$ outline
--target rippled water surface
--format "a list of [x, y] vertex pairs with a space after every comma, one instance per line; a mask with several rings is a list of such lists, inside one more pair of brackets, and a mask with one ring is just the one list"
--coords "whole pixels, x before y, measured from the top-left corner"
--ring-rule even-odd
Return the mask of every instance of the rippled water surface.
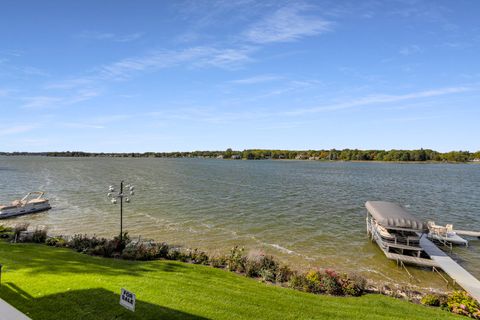
[[[47, 225], [51, 233], [65, 234], [86, 233], [106, 236], [116, 234], [119, 228], [119, 207], [110, 204], [106, 197], [108, 184], [118, 184], [123, 179], [137, 186], [133, 202], [124, 206], [124, 227], [132, 235], [139, 235], [189, 247], [195, 247], [212, 252], [225, 252], [235, 244], [244, 246], [250, 250], [262, 250], [275, 255], [298, 268], [329, 267], [346, 271], [359, 271], [374, 279], [406, 282], [408, 278], [405, 272], [397, 268], [395, 262], [387, 261], [383, 254], [366, 236], [364, 203], [368, 200], [386, 200], [401, 203], [420, 218], [434, 220], [439, 224], [453, 223], [457, 229], [480, 230], [480, 165], [464, 164], [410, 164], [291, 161], [233, 161], [205, 159], [161, 159], [147, 158], [131, 159], [87, 158], [4, 157], [0, 157], [0, 203], [6, 203], [32, 190], [46, 190], [53, 207], [51, 211], [4, 221], [11, 224], [27, 221], [34, 225]], [[452, 255], [476, 276], [480, 278], [480, 241], [473, 240], [469, 248], [454, 248]], [[409, 268], [417, 279], [416, 285], [426, 287], [443, 285], [439, 276], [425, 270]]]

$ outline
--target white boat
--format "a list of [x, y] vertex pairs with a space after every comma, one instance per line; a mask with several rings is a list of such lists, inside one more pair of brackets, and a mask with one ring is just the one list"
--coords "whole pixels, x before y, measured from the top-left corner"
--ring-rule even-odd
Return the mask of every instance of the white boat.
[[47, 210], [51, 209], [48, 199], [44, 198], [43, 197], [45, 193], [40, 191], [30, 192], [24, 197], [20, 200], [15, 200], [9, 205], [4, 206], [0, 205], [0, 219], [2, 219], [16, 216], [38, 212]]
[[428, 235], [427, 235], [429, 239], [438, 241], [444, 243], [458, 245], [463, 245], [468, 246], [468, 241], [460, 236], [453, 230], [453, 224], [448, 224], [445, 226], [440, 226], [436, 225], [434, 221], [429, 221], [428, 224], [429, 231]]

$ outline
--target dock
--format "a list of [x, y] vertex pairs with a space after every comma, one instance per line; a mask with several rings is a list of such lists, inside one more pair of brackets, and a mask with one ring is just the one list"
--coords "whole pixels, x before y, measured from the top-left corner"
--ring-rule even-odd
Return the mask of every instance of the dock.
[[480, 281], [478, 280], [440, 249], [432, 242], [424, 236], [420, 238], [420, 245], [433, 261], [437, 263], [439, 267], [475, 299], [480, 303]]
[[480, 233], [479, 231], [475, 231], [459, 230], [453, 230], [457, 235], [461, 235], [473, 237], [477, 237], [480, 238]]

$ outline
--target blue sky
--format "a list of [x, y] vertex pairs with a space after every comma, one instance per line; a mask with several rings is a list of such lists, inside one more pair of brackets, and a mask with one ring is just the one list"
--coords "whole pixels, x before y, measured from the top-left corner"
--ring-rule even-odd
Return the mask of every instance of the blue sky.
[[244, 0], [232, 1], [21, 1], [5, 0], [0, 8], [0, 151], [32, 151], [75, 150], [116, 152], [222, 150], [227, 148], [318, 149], [343, 148], [378, 149], [407, 148], [431, 148], [441, 150], [480, 150], [480, 42], [479, 1], [257, 1]]

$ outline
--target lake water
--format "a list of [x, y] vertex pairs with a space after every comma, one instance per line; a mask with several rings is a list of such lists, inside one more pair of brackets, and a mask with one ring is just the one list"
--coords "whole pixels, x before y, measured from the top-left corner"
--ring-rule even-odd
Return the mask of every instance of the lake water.
[[[457, 229], [480, 230], [480, 165], [464, 164], [415, 164], [294, 161], [232, 161], [208, 159], [92, 158], [0, 157], [0, 203], [7, 203], [32, 190], [47, 190], [53, 209], [47, 212], [1, 221], [12, 225], [26, 220], [32, 225], [46, 225], [53, 234], [84, 233], [111, 236], [119, 232], [119, 207], [111, 204], [106, 196], [110, 184], [118, 185], [121, 179], [136, 186], [136, 193], [131, 202], [124, 207], [124, 229], [131, 234], [207, 251], [226, 253], [235, 243], [249, 250], [262, 250], [297, 268], [328, 267], [345, 271], [356, 271], [376, 280], [409, 283], [407, 274], [386, 258], [377, 246], [369, 241], [366, 234], [364, 202], [368, 200], [386, 200], [401, 203], [420, 218], [434, 220], [439, 224], [453, 223]], [[473, 240], [468, 248], [454, 248], [453, 257], [477, 277], [480, 277], [480, 240]], [[419, 281], [412, 284], [422, 287], [445, 287], [439, 276], [419, 268], [408, 268]]]

